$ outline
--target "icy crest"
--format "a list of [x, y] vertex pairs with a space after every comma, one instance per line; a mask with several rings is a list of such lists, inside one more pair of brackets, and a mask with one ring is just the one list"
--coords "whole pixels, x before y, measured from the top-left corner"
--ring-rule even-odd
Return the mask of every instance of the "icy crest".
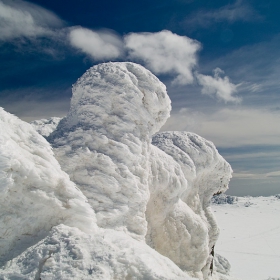
[[[1, 188], [6, 197], [3, 216], [10, 224], [1, 234], [5, 235], [15, 226], [15, 233], [7, 248], [15, 248], [15, 240], [27, 234], [35, 236], [37, 231], [43, 232], [38, 243], [30, 247], [19, 241], [22, 247], [16, 254], [16, 258], [6, 264], [5, 269], [0, 274], [10, 279], [20, 274], [36, 279], [41, 277], [51, 279], [154, 279], [190, 279], [189, 275], [198, 279], [228, 279], [218, 277], [221, 270], [216, 273], [213, 258], [214, 247], [219, 231], [209, 205], [212, 195], [226, 190], [232, 172], [228, 163], [220, 156], [212, 143], [193, 133], [179, 132], [166, 132], [156, 134], [169, 116], [171, 107], [165, 86], [149, 71], [137, 64], [125, 62], [121, 63], [105, 63], [90, 68], [74, 85], [70, 111], [47, 138], [52, 145], [56, 157], [62, 168], [70, 176], [71, 182], [53, 157], [50, 146], [32, 127], [3, 111], [3, 131], [10, 126], [10, 132], [1, 139], [2, 162]], [[23, 216], [22, 221], [17, 225], [17, 218]], [[11, 210], [16, 212], [9, 220]], [[7, 151], [6, 145], [12, 145]], [[82, 192], [75, 188], [75, 184]]]

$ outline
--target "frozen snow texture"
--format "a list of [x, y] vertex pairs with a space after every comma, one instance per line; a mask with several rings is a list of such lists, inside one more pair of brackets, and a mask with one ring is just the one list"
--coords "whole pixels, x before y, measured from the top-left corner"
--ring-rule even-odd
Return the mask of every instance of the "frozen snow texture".
[[88, 198], [96, 213], [98, 225], [102, 227], [115, 228], [127, 231], [131, 234], [143, 239], [146, 234], [147, 226], [145, 215], [146, 206], [149, 198], [149, 151], [152, 134], [158, 131], [169, 116], [170, 108], [170, 100], [166, 92], [165, 86], [149, 71], [139, 65], [131, 63], [107, 63], [92, 67], [79, 79], [73, 87], [73, 95], [69, 113], [59, 124], [57, 128], [49, 138], [54, 148], [55, 154], [62, 167]]
[[[7, 223], [1, 233], [8, 241], [6, 250], [13, 252], [13, 256], [5, 255], [4, 261], [17, 256], [0, 271], [0, 275], [9, 280], [24, 274], [25, 279], [178, 279], [190, 279], [189, 275], [203, 280], [230, 279], [226, 272], [221, 277], [222, 270], [215, 272], [213, 253], [219, 231], [210, 207], [210, 201], [213, 194], [226, 191], [231, 174], [230, 165], [220, 156], [212, 143], [193, 133], [181, 132], [166, 132], [156, 134], [169, 116], [171, 106], [165, 87], [152, 73], [139, 65], [125, 62], [100, 64], [89, 69], [74, 85], [70, 111], [47, 139], [52, 143], [56, 157], [63, 168], [83, 193], [79, 191], [60, 168], [46, 140], [29, 125], [3, 111], [3, 131], [8, 131], [1, 140], [2, 164], [1, 185], [4, 199], [3, 216]], [[32, 235], [34, 245], [25, 243], [21, 236]], [[15, 232], [7, 237], [13, 228]], [[87, 197], [89, 204], [84, 201]]]
[[163, 151], [159, 151], [155, 147], [151, 156], [153, 173], [151, 187], [151, 195], [150, 200], [147, 206], [147, 218], [149, 227], [147, 238], [147, 242], [158, 251], [171, 259], [184, 270], [196, 272], [202, 271], [204, 279], [208, 279], [210, 275], [213, 258], [211, 254], [212, 249], [216, 242], [219, 232], [217, 224], [210, 208], [210, 200], [214, 193], [223, 192], [228, 188], [228, 183], [230, 179], [232, 170], [230, 166], [218, 153], [212, 142], [208, 141], [193, 133], [185, 132], [164, 132], [156, 134], [153, 138], [153, 144]]
[[35, 129], [38, 133], [45, 137], [49, 136], [56, 128], [61, 119], [62, 118], [57, 117], [53, 117], [48, 119], [43, 119], [32, 121], [31, 124]]
[[12, 257], [17, 253], [27, 247], [38, 238], [43, 235], [47, 234], [51, 227], [60, 223], [78, 227], [84, 230], [89, 230], [94, 227], [94, 212], [86, 201], [86, 197], [76, 188], [74, 183], [69, 180], [69, 176], [62, 171], [57, 161], [54, 157], [50, 145], [42, 136], [37, 133], [31, 125], [22, 121], [0, 108], [0, 206], [0, 264]]
[[170, 101], [164, 85], [146, 69], [139, 65], [131, 63], [107, 63], [92, 67], [81, 77], [73, 87], [73, 96], [69, 113], [59, 124], [57, 128], [48, 138], [62, 167], [88, 198], [96, 213], [97, 222], [100, 227], [121, 230], [138, 239], [145, 240], [152, 247], [175, 262], [181, 269], [186, 270], [198, 277], [211, 278], [212, 255], [210, 254], [218, 236], [218, 228], [210, 208], [210, 199], [215, 193], [227, 190], [231, 169], [229, 164], [220, 156], [212, 143], [195, 134], [180, 132], [172, 132], [160, 133], [153, 137], [153, 146], [150, 139], [165, 122], [170, 113]]
[[0, 279], [50, 279], [54, 280], [61, 279], [65, 280], [72, 279], [100, 279], [105, 280], [114, 279], [118, 280], [129, 279], [186, 280], [192, 280], [189, 276], [178, 268], [173, 262], [159, 254], [147, 245], [130, 237], [125, 233], [113, 230], [100, 230], [94, 234], [87, 234], [76, 228], [59, 225], [51, 230], [50, 234], [35, 245], [29, 248], [24, 252], [12, 261], [7, 263], [4, 270], [0, 271]]

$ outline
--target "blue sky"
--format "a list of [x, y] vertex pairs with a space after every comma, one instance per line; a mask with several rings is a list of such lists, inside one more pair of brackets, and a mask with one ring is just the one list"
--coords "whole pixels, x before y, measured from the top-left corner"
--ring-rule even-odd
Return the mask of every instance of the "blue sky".
[[280, 4], [278, 0], [258, 1], [240, 0], [232, 1], [178, 0], [130, 1], [111, 1], [74, 0], [64, 1], [42, 0], [30, 1], [0, 0], [0, 105], [10, 112], [27, 121], [54, 116], [64, 116], [68, 110], [71, 96], [71, 86], [89, 67], [100, 62], [113, 61], [134, 61], [147, 67], [165, 83], [172, 101], [172, 114], [164, 129], [193, 131], [214, 142], [223, 156], [230, 162], [235, 172], [228, 193], [238, 195], [268, 195], [280, 193], [280, 47], [280, 20], [279, 16]]

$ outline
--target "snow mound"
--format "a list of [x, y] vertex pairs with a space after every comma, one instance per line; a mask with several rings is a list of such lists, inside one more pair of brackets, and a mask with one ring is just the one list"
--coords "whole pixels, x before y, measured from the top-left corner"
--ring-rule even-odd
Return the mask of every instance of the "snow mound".
[[60, 166], [54, 157], [50, 145], [42, 136], [37, 133], [31, 125], [22, 121], [0, 108], [0, 206], [0, 264], [17, 254], [48, 233], [52, 226], [62, 223], [69, 225], [78, 227], [84, 230], [89, 230], [94, 227], [95, 214], [88, 203], [86, 203], [86, 197], [76, 188], [74, 183], [69, 180], [69, 176], [61, 170]]
[[38, 133], [45, 137], [49, 136], [56, 128], [58, 124], [62, 118], [56, 117], [51, 117], [53, 118], [46, 119], [42, 119], [33, 121], [30, 123], [35, 129]]

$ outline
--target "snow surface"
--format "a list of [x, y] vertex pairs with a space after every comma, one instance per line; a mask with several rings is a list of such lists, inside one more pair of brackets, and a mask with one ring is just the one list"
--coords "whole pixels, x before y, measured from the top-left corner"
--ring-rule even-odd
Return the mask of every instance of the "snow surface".
[[280, 232], [280, 221], [279, 217], [280, 209], [280, 200], [276, 197], [238, 197], [238, 201], [233, 204], [215, 204], [212, 206], [219, 225], [221, 229], [220, 237], [215, 248], [216, 252], [226, 257], [231, 265], [231, 273], [243, 280], [255, 280], [280, 279], [280, 244], [279, 240]]
[[[0, 271], [0, 279], [176, 279], [195, 279], [215, 280], [234, 279], [229, 276], [229, 263], [222, 257], [216, 256], [213, 265], [213, 249], [219, 234], [218, 226], [210, 208], [211, 197], [216, 193], [225, 192], [232, 173], [230, 165], [220, 156], [212, 143], [193, 133], [181, 132], [166, 132], [156, 134], [169, 116], [171, 108], [165, 86], [148, 70], [134, 63], [105, 63], [90, 68], [74, 85], [70, 111], [59, 123], [57, 127], [47, 138], [54, 149], [55, 159], [49, 144], [32, 126], [1, 110], [1, 131], [5, 131], [0, 138], [0, 158], [1, 222], [4, 226], [0, 230], [3, 267]], [[37, 130], [41, 126], [46, 126], [44, 122], [38, 122]]]
[[30, 123], [35, 129], [38, 133], [45, 137], [49, 136], [56, 128], [58, 124], [62, 118], [56, 117], [51, 117], [53, 118], [37, 120], [33, 121]]
[[40, 135], [35, 131], [31, 125], [22, 121], [0, 108], [0, 194], [0, 238], [0, 264], [11, 258], [19, 252], [24, 250], [32, 243], [48, 233], [52, 226], [61, 223], [68, 225], [75, 226], [87, 231], [95, 227], [95, 215], [82, 192], [76, 188], [74, 183], [70, 181], [69, 177], [66, 173], [62, 171], [57, 161], [54, 157], [49, 143]]

